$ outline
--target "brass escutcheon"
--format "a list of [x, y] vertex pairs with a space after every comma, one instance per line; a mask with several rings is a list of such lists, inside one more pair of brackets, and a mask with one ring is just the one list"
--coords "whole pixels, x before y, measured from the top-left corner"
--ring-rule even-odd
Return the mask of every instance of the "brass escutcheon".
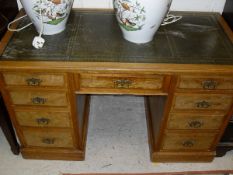
[[205, 101], [200, 101], [202, 102], [197, 102], [196, 105], [197, 108], [209, 108], [211, 105], [210, 106], [209, 102]]
[[42, 81], [41, 79], [35, 78], [28, 78], [27, 80], [26, 78], [27, 85], [30, 86], [40, 86], [40, 85]]
[[48, 144], [54, 144], [55, 140], [55, 138], [43, 138], [42, 141], [43, 143]]
[[125, 89], [130, 88], [130, 86], [132, 83], [132, 81], [127, 79], [121, 79], [119, 80], [115, 80], [114, 83], [114, 87], [116, 88], [120, 88], [124, 89], [125, 87]]
[[42, 117], [41, 118], [37, 118], [36, 121], [38, 124], [39, 125], [48, 125], [50, 121], [50, 119]]
[[202, 82], [203, 89], [212, 90], [216, 89], [218, 83], [216, 82], [218, 81], [210, 80], [206, 80]]
[[194, 141], [192, 140], [187, 140], [183, 142], [182, 141], [182, 145], [185, 147], [189, 147], [190, 148], [194, 146]]
[[192, 128], [201, 128], [203, 126], [203, 122], [196, 120], [188, 122], [189, 127]]
[[47, 100], [46, 99], [46, 98], [39, 97], [35, 97], [31, 99], [31, 102], [34, 104], [45, 104]]

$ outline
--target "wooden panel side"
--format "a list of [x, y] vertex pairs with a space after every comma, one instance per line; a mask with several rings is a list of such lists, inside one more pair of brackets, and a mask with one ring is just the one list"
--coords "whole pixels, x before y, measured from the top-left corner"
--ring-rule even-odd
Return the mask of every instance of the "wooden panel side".
[[232, 43], [233, 43], [233, 33], [231, 29], [223, 17], [220, 15], [218, 18], [218, 20], [225, 32], [228, 36]]

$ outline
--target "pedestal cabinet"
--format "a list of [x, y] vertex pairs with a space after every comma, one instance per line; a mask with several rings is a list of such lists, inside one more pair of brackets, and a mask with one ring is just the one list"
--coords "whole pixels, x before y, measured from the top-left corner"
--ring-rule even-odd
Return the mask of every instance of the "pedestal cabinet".
[[[69, 83], [67, 73], [58, 73], [30, 71], [19, 71], [21, 72], [13, 71], [2, 72], [2, 82], [4, 87], [3, 92], [14, 122], [22, 145], [21, 149], [22, 155], [26, 158], [30, 158], [63, 159], [79, 160], [84, 158], [84, 154], [82, 151], [81, 139], [77, 135], [77, 120], [74, 116], [75, 107], [72, 106], [73, 97]], [[85, 101], [89, 99], [82, 99]]]
[[[219, 76], [211, 75], [187, 75], [183, 74], [178, 76], [174, 81], [172, 90], [173, 92], [169, 94], [169, 98], [166, 102], [166, 111], [159, 115], [158, 114], [160, 109], [155, 110], [151, 109], [157, 104], [154, 102], [156, 97], [147, 97], [148, 109], [149, 125], [152, 131], [151, 138], [154, 151], [151, 158], [155, 161], [177, 161], [178, 156], [182, 162], [182, 160], [187, 160], [191, 161], [200, 160], [212, 160], [214, 154], [214, 150], [221, 134], [221, 129], [225, 128], [226, 122], [229, 118], [229, 116], [232, 112], [233, 92], [232, 94], [233, 86], [233, 79], [232, 75]], [[157, 122], [158, 118], [162, 118], [159, 120], [165, 120], [163, 132], [154, 129], [155, 125], [153, 123]], [[167, 119], [164, 119], [165, 115]]]
[[73, 10], [66, 30], [58, 35], [50, 36], [45, 36], [46, 44], [41, 50], [34, 49], [31, 45], [31, 41], [35, 34], [35, 29], [31, 27], [19, 33], [7, 33], [1, 43], [0, 78], [1, 92], [20, 141], [22, 154], [24, 158], [43, 159], [84, 160], [88, 122], [89, 102], [90, 94], [124, 94], [144, 96], [148, 127], [149, 144], [151, 153], [151, 160], [157, 162], [207, 162], [213, 160], [215, 153], [215, 149], [233, 112], [233, 48], [231, 40], [233, 35], [224, 31], [229, 31], [223, 20], [219, 15], [211, 13], [180, 13], [184, 16], [179, 22], [160, 28], [152, 42], [138, 46], [123, 39], [119, 28], [112, 12], [88, 12]]

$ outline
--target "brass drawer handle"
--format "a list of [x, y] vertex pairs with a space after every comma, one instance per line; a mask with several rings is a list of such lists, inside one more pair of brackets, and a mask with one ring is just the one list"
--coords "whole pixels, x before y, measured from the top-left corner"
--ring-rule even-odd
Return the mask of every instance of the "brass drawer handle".
[[42, 81], [41, 79], [35, 78], [28, 78], [27, 80], [26, 78], [27, 85], [30, 86], [40, 86], [40, 85]]
[[45, 104], [47, 100], [46, 98], [39, 97], [35, 97], [31, 99], [31, 102], [34, 104]]
[[54, 144], [55, 142], [55, 138], [43, 138], [42, 141], [43, 143], [48, 144]]
[[203, 126], [203, 122], [196, 120], [188, 122], [189, 127], [192, 128], [201, 128]]
[[46, 118], [42, 118], [44, 117], [40, 118], [37, 118], [36, 121], [38, 124], [39, 125], [48, 125], [50, 121], [50, 119]]
[[194, 141], [192, 140], [187, 140], [182, 142], [183, 147], [185, 147], [190, 148], [194, 146]]
[[216, 89], [218, 83], [217, 82], [217, 81], [210, 80], [206, 80], [202, 82], [202, 85], [203, 89], [209, 90], [213, 90]]
[[202, 102], [197, 102], [196, 105], [197, 108], [209, 108], [211, 105], [210, 106], [209, 102], [205, 101], [200, 101]]
[[114, 86], [115, 88], [119, 88], [126, 89], [130, 87], [131, 84], [132, 86], [132, 81], [130, 80], [125, 79], [121, 79], [119, 80], [115, 80], [114, 82]]

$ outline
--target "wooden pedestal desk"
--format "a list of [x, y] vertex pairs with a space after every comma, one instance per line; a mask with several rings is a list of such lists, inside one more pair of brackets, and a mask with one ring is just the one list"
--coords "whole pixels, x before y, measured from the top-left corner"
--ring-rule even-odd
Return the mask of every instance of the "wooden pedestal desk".
[[[59, 34], [51, 36], [44, 36], [46, 42], [44, 47], [38, 51], [31, 46], [32, 38], [38, 34], [32, 26], [18, 33], [8, 32], [1, 42], [0, 75], [1, 92], [20, 141], [23, 158], [43, 159], [84, 160], [88, 121], [89, 101], [89, 94], [120, 94], [141, 95], [145, 97], [145, 103], [148, 125], [149, 144], [151, 153], [151, 160], [157, 162], [205, 162], [212, 161], [215, 155], [215, 148], [221, 137], [227, 124], [233, 113], [233, 54], [232, 35], [220, 16], [212, 13], [181, 13], [183, 19], [176, 23], [169, 25], [160, 28], [152, 42], [139, 45], [127, 42], [123, 38], [120, 30], [112, 12], [91, 12], [72, 10], [66, 30]], [[29, 20], [25, 20], [20, 25], [26, 24]], [[228, 31], [228, 37], [224, 31]]]

